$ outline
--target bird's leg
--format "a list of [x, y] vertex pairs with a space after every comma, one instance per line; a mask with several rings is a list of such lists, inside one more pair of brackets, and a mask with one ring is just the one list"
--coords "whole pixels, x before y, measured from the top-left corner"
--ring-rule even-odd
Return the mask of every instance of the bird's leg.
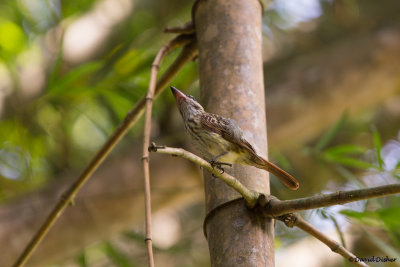
[[210, 164], [214, 167], [215, 166], [219, 166], [224, 165], [232, 167], [232, 164], [228, 163], [222, 162], [217, 161], [217, 159], [227, 154], [229, 152], [225, 152], [215, 157], [210, 160]]
[[231, 167], [232, 167], [232, 164], [228, 163], [222, 162], [217, 161], [217, 159], [227, 154], [229, 152], [225, 152], [215, 157], [210, 160], [210, 163], [212, 167], [215, 167], [223, 173], [224, 173], [224, 169], [221, 166], [225, 165]]

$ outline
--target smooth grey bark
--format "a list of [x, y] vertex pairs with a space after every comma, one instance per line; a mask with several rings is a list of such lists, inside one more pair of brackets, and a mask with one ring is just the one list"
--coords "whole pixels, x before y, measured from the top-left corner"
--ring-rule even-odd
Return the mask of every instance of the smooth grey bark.
[[[198, 1], [195, 11], [195, 20], [199, 51], [201, 99], [206, 111], [234, 119], [247, 134], [246, 138], [266, 157], [267, 151], [266, 125], [261, 43], [261, 23], [262, 7], [259, 1], [237, 0], [228, 1], [222, 0]], [[204, 172], [205, 180], [206, 208], [208, 216], [205, 222], [205, 229], [208, 241], [212, 266], [218, 267], [235, 266], [274, 266], [274, 245], [273, 222], [260, 216], [246, 207], [243, 201], [231, 201], [240, 197], [238, 194], [221, 181]], [[235, 165], [229, 172], [250, 188], [266, 194], [269, 194], [269, 181], [267, 172], [251, 167], [239, 165]]]

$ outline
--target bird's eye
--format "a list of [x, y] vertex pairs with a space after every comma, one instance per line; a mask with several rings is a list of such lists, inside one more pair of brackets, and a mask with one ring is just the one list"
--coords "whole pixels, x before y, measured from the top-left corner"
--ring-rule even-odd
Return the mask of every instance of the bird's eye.
[[189, 95], [188, 96], [189, 98], [193, 100], [195, 100], [195, 98], [193, 96]]

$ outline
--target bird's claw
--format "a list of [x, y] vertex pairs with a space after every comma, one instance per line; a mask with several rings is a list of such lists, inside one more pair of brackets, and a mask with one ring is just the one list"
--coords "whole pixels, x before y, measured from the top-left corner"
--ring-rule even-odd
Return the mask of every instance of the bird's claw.
[[213, 168], [217, 165], [217, 161], [215, 159], [211, 159], [209, 163], [210, 163], [210, 164]]
[[224, 165], [231, 167], [232, 167], [232, 164], [223, 162], [219, 162], [214, 159], [213, 158], [210, 162], [210, 164], [212, 167], [217, 169], [221, 171], [221, 175], [222, 174], [225, 172], [224, 168], [220, 167]]
[[212, 167], [220, 167], [224, 165], [227, 166], [232, 167], [232, 164], [228, 163], [215, 161], [211, 161], [210, 163]]
[[148, 151], [151, 152], [157, 152], [158, 149], [163, 149], [166, 147], [164, 146], [158, 146], [154, 143], [156, 142], [151, 142], [150, 146], [148, 147]]
[[[216, 170], [217, 168], [220, 172], [220, 174], [226, 173], [225, 172], [225, 171], [222, 167], [218, 166], [216, 166]], [[212, 173], [212, 177], [217, 178], [219, 178], [213, 174]]]
[[220, 166], [216, 166], [217, 169], [221, 171], [221, 175], [222, 174], [226, 171]]

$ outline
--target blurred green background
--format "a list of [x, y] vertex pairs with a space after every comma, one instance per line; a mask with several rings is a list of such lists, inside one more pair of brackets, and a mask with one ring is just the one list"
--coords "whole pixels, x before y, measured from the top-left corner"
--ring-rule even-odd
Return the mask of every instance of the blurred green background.
[[[65, 187], [73, 181], [121, 121], [127, 112], [146, 93], [151, 63], [158, 49], [174, 35], [162, 33], [165, 26], [181, 26], [191, 19], [191, 1], [117, 0], [92, 1], [22, 0], [2, 0], [0, 7], [0, 246], [9, 250], [0, 260], [0, 266], [9, 266], [38, 227]], [[297, 192], [289, 192], [275, 179], [271, 179], [272, 193], [283, 199], [309, 196], [314, 194], [361, 188], [399, 182], [400, 176], [400, 1], [308, 0], [294, 1], [276, 0], [270, 2], [263, 15], [263, 49], [270, 158], [299, 179], [301, 186]], [[146, 266], [146, 256], [143, 238], [143, 223], [144, 219], [140, 159], [143, 123], [141, 119], [116, 149], [77, 198], [75, 206], [70, 208], [37, 252], [29, 266]], [[195, 166], [182, 160], [152, 154], [152, 186], [154, 209], [154, 236], [156, 266], [209, 266], [208, 249], [202, 230], [204, 214], [201, 171]], [[384, 256], [397, 257], [397, 263], [369, 263], [373, 266], [400, 266], [400, 202], [398, 195], [307, 212], [303, 215], [314, 225], [346, 245], [359, 257]], [[277, 223], [276, 240], [276, 266], [348, 266], [345, 261], [301, 232]], [[192, 149], [171, 95], [166, 91], [154, 103], [152, 140], [158, 143]], [[195, 96], [199, 96], [198, 61], [188, 63], [173, 81], [173, 85]], [[172, 63], [180, 51], [175, 51], [168, 56], [160, 68], [160, 74]]]

